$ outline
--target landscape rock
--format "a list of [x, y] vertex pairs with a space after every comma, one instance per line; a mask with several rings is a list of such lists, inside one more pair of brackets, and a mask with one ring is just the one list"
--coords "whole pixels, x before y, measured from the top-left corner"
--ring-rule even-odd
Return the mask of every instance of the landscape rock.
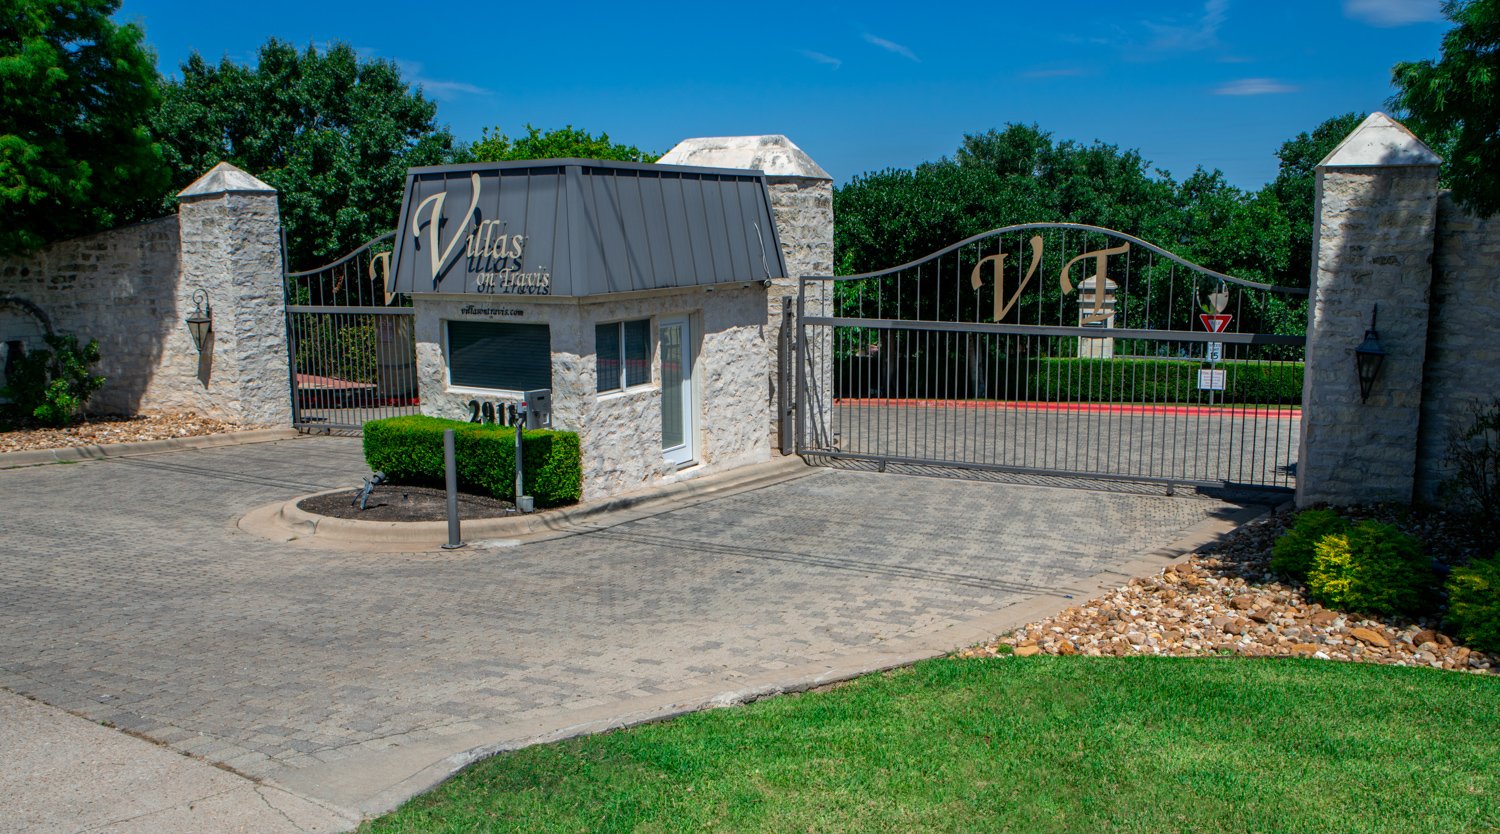
[[960, 652], [967, 657], [1003, 657], [1002, 644], [1018, 657], [1041, 655], [1120, 656], [1140, 654], [1179, 656], [1209, 656], [1226, 652], [1245, 657], [1295, 657], [1428, 667], [1496, 675], [1500, 659], [1456, 644], [1436, 629], [1437, 622], [1388, 623], [1327, 609], [1307, 599], [1304, 586], [1278, 578], [1269, 568], [1270, 548], [1289, 517], [1282, 514], [1245, 525], [1220, 542], [1190, 554], [1185, 561], [1166, 566], [1159, 574], [1132, 578], [1127, 584], [1063, 611], [1056, 616], [1018, 629], [1007, 637]]
[[1390, 641], [1378, 632], [1368, 628], [1355, 628], [1350, 630], [1350, 635], [1355, 638], [1368, 645], [1386, 648], [1391, 645]]
[[203, 436], [243, 430], [256, 427], [189, 414], [159, 413], [146, 413], [129, 417], [93, 416], [66, 428], [31, 428], [0, 431], [0, 453], [9, 452], [137, 442]]

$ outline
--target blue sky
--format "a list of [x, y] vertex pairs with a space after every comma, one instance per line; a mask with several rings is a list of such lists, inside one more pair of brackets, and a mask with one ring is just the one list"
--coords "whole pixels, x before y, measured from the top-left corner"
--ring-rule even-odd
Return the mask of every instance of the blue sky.
[[367, 55], [395, 60], [439, 105], [438, 118], [463, 139], [475, 139], [486, 125], [515, 135], [527, 122], [546, 128], [571, 124], [658, 152], [689, 136], [785, 133], [841, 182], [861, 172], [916, 164], [952, 153], [964, 135], [1013, 122], [1037, 123], [1057, 137], [1137, 148], [1154, 164], [1182, 178], [1196, 166], [1221, 169], [1233, 184], [1256, 189], [1275, 175], [1278, 144], [1336, 114], [1383, 108], [1394, 62], [1435, 57], [1446, 26], [1436, 0], [1204, 0], [1120, 2], [860, 3], [668, 4], [368, 2], [265, 0], [243, 3], [125, 0], [117, 17], [142, 23], [168, 75], [195, 49], [210, 59], [252, 60], [257, 47], [272, 35], [300, 44], [346, 41]]

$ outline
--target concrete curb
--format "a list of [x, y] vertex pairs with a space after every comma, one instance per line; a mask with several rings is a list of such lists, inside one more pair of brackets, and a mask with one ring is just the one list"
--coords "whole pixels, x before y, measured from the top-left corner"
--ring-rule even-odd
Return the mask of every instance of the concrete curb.
[[429, 791], [472, 763], [505, 752], [586, 735], [667, 720], [703, 710], [736, 706], [773, 696], [801, 692], [917, 663], [980, 643], [1116, 589], [1135, 576], [1152, 575], [1171, 565], [1184, 562], [1192, 552], [1238, 527], [1272, 511], [1268, 506], [1249, 506], [1188, 528], [1177, 541], [1078, 583], [1079, 594], [1040, 594], [961, 623], [941, 632], [895, 641], [881, 648], [821, 660], [736, 681], [733, 685], [711, 684], [639, 698], [628, 698], [581, 710], [563, 711], [519, 722], [498, 723], [446, 739], [420, 742], [373, 766], [363, 779], [340, 778], [326, 769], [286, 770], [269, 776], [268, 783], [372, 816], [387, 813], [416, 795]]
[[[797, 456], [789, 456], [708, 476], [680, 481], [622, 496], [524, 515], [462, 521], [462, 534], [465, 542], [545, 537], [549, 535], [564, 535], [599, 526], [593, 523], [604, 516], [618, 516], [607, 521], [610, 525], [664, 509], [684, 506], [819, 473]], [[241, 530], [277, 541], [307, 540], [344, 548], [380, 550], [435, 550], [447, 541], [447, 522], [374, 522], [332, 518], [303, 511], [296, 506], [306, 495], [254, 509], [236, 523]], [[315, 494], [352, 493], [352, 487]]]
[[294, 428], [269, 428], [200, 436], [104, 445], [89, 445], [0, 453], [0, 469], [5, 469], [59, 463], [154, 454], [166, 452], [204, 449], [292, 439], [300, 435]]

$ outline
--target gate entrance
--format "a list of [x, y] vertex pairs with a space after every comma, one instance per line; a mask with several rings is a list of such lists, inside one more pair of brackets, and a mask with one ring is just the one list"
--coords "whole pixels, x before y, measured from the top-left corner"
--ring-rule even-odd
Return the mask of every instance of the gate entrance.
[[413, 309], [408, 295], [389, 293], [389, 257], [394, 231], [377, 238], [338, 260], [314, 270], [285, 273], [286, 313], [292, 384], [293, 425], [300, 429], [360, 430], [366, 420], [419, 413]]
[[1307, 290], [1274, 286], [1214, 272], [1133, 236], [1093, 226], [1057, 223], [1015, 225], [975, 236], [919, 261], [877, 272], [837, 277], [802, 277], [799, 288], [796, 451], [806, 457], [934, 466], [1175, 484], [1293, 488], [1300, 424]]

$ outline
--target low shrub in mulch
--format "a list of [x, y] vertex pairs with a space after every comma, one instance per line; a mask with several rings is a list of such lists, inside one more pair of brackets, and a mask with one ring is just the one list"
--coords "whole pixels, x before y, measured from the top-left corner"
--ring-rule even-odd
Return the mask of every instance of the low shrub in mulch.
[[[505, 426], [469, 423], [426, 416], [404, 416], [366, 422], [363, 429], [363, 450], [370, 469], [384, 472], [393, 482], [437, 486], [444, 483], [443, 442], [444, 431], [451, 428], [455, 433], [455, 455], [460, 487], [466, 491], [487, 493], [499, 499], [514, 500], [515, 464], [514, 429]], [[549, 430], [523, 431], [523, 486], [541, 508], [576, 503], [581, 495], [581, 451], [577, 433]]]

